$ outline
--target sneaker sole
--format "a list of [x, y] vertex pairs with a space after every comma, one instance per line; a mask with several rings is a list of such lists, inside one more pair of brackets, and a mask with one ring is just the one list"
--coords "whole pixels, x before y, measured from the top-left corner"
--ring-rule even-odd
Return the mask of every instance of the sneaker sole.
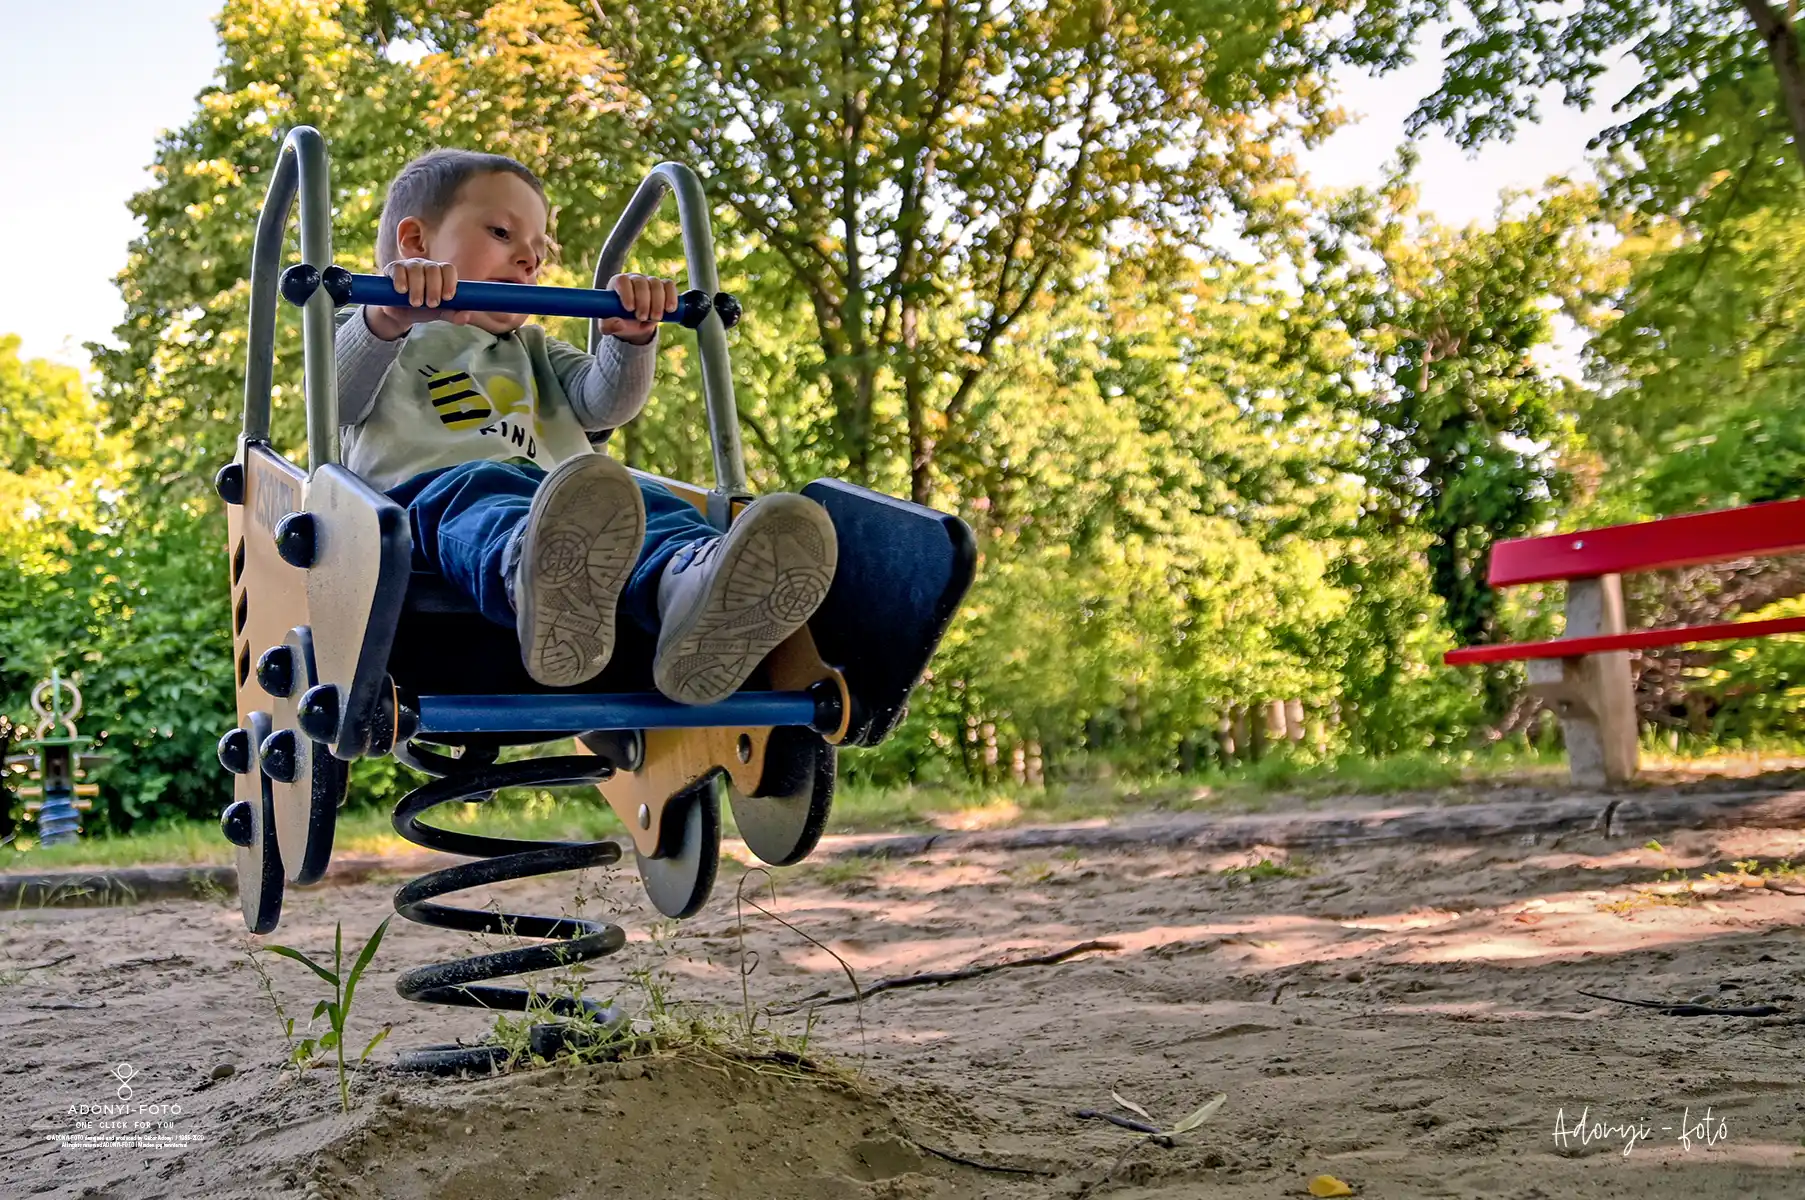
[[661, 629], [654, 666], [654, 681], [663, 695], [687, 704], [715, 704], [737, 691], [768, 653], [806, 623], [827, 595], [837, 564], [837, 543], [831, 518], [819, 505], [799, 495], [780, 493], [759, 499], [729, 529], [713, 579], [686, 619]]
[[619, 597], [637, 561], [644, 539], [646, 518], [638, 486], [623, 465], [600, 453], [574, 459], [548, 475], [537, 491], [527, 519], [516, 582], [517, 626], [525, 669], [536, 682], [547, 687], [570, 687], [592, 680], [607, 665], [614, 647]]

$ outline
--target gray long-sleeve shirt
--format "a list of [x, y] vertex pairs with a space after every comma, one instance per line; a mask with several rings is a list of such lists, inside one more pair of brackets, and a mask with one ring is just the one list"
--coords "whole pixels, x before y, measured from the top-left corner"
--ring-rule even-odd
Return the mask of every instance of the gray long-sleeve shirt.
[[657, 338], [643, 346], [603, 337], [596, 357], [551, 337], [534, 324], [503, 335], [440, 321], [416, 325], [397, 341], [384, 341], [370, 331], [360, 309], [352, 309], [335, 334], [342, 451], [346, 466], [380, 490], [389, 490], [420, 473], [470, 461], [523, 458], [548, 468], [578, 453], [592, 452], [584, 431], [616, 428], [637, 416], [648, 399], [656, 361]]

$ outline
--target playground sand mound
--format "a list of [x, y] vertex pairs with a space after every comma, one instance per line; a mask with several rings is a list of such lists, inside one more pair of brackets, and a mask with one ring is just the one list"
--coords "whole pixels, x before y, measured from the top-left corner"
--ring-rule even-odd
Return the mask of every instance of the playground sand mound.
[[[1360, 846], [1300, 858], [1281, 851], [929, 852], [908, 861], [807, 866], [777, 873], [776, 900], [754, 873], [746, 891], [788, 927], [735, 897], [743, 868], [727, 867], [710, 907], [675, 928], [655, 922], [626, 871], [509, 883], [473, 898], [516, 911], [606, 913], [632, 936], [621, 955], [595, 963], [589, 991], [644, 1005], [649, 991], [731, 1021], [750, 1008], [793, 1035], [807, 1026], [786, 1004], [848, 989], [842, 961], [862, 983], [1109, 943], [1065, 962], [889, 991], [817, 1011], [808, 1050], [856, 1073], [857, 1084], [755, 1071], [710, 1053], [458, 1081], [356, 1072], [350, 1115], [340, 1115], [335, 1072], [285, 1070], [282, 1029], [248, 962], [235, 908], [214, 898], [88, 910], [24, 909], [0, 915], [0, 1095], [0, 1194], [107, 1197], [1002, 1197], [1300, 1197], [1319, 1174], [1344, 1179], [1359, 1196], [1556, 1199], [1794, 1197], [1804, 1164], [1805, 885], [1796, 876], [1748, 875], [1735, 862], [1805, 861], [1805, 836], [1793, 831], [1723, 830], [1613, 839], [1597, 834], [1434, 847]], [[482, 949], [467, 936], [396, 922], [355, 1001], [352, 1046], [393, 1025], [375, 1054], [484, 1033], [486, 1015], [407, 1004], [392, 992], [401, 969]], [[184, 1149], [75, 1148], [73, 1105], [111, 1100], [127, 1064], [136, 1101], [181, 1105], [170, 1126], [191, 1140]], [[389, 912], [392, 880], [295, 893], [275, 940], [330, 955], [335, 921], [358, 941]], [[1075, 1111], [1121, 1109], [1112, 1090], [1168, 1127], [1221, 1093], [1224, 1102], [1200, 1127], [1165, 1146]], [[276, 995], [303, 1026], [323, 986], [298, 965], [264, 955]], [[1770, 1015], [1682, 1017], [1584, 994], [1777, 1010]]]
[[705, 1196], [761, 1195], [786, 1200], [834, 1200], [857, 1197], [975, 1197], [982, 1193], [952, 1177], [957, 1169], [924, 1153], [908, 1139], [905, 1126], [883, 1101], [856, 1088], [776, 1076], [721, 1061], [679, 1060], [545, 1070], [480, 1082], [456, 1083], [390, 1094], [373, 1119], [304, 1162], [305, 1176], [322, 1198], [394, 1197], [398, 1200], [473, 1200], [500, 1195], [542, 1198], [633, 1197], [648, 1200], [690, 1200]]

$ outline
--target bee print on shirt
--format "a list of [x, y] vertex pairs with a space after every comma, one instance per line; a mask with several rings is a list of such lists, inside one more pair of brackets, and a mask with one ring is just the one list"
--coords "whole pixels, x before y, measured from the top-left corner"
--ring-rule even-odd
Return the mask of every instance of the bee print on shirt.
[[495, 415], [493, 406], [468, 372], [461, 370], [429, 374], [427, 378], [427, 391], [432, 405], [441, 422], [448, 428], [458, 430], [473, 428], [484, 424]]
[[443, 371], [428, 367], [419, 372], [426, 380], [430, 402], [442, 423], [451, 430], [474, 430], [484, 437], [497, 436], [502, 443], [537, 461], [542, 435], [533, 405], [525, 389], [515, 380], [505, 375], [493, 375], [482, 381], [463, 370]]

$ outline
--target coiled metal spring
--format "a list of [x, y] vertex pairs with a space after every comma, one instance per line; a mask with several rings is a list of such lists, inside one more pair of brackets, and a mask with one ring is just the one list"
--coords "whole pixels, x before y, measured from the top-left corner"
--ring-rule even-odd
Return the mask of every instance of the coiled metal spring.
[[[435, 902], [438, 897], [478, 886], [616, 863], [622, 854], [615, 842], [531, 841], [458, 832], [418, 823], [430, 809], [459, 800], [481, 802], [501, 788], [594, 784], [611, 776], [614, 767], [606, 759], [589, 756], [550, 757], [497, 764], [495, 746], [470, 745], [456, 758], [411, 743], [397, 758], [439, 778], [412, 791], [396, 804], [391, 823], [399, 835], [416, 845], [480, 859], [425, 874], [397, 889], [395, 912], [409, 920], [446, 929], [544, 939], [548, 942], [410, 969], [397, 979], [397, 993], [411, 1001], [524, 1013], [534, 1002], [558, 1017], [589, 1017], [611, 1028], [623, 1018], [618, 1009], [587, 998], [537, 997], [525, 988], [493, 986], [486, 981], [586, 962], [618, 952], [626, 941], [620, 926], [574, 917], [551, 917], [465, 908]], [[510, 1056], [503, 1046], [448, 1044], [403, 1052], [396, 1063], [401, 1069], [447, 1074], [496, 1071]], [[533, 1053], [548, 1058], [574, 1041], [569, 1025], [543, 1022], [530, 1028], [529, 1044]]]

